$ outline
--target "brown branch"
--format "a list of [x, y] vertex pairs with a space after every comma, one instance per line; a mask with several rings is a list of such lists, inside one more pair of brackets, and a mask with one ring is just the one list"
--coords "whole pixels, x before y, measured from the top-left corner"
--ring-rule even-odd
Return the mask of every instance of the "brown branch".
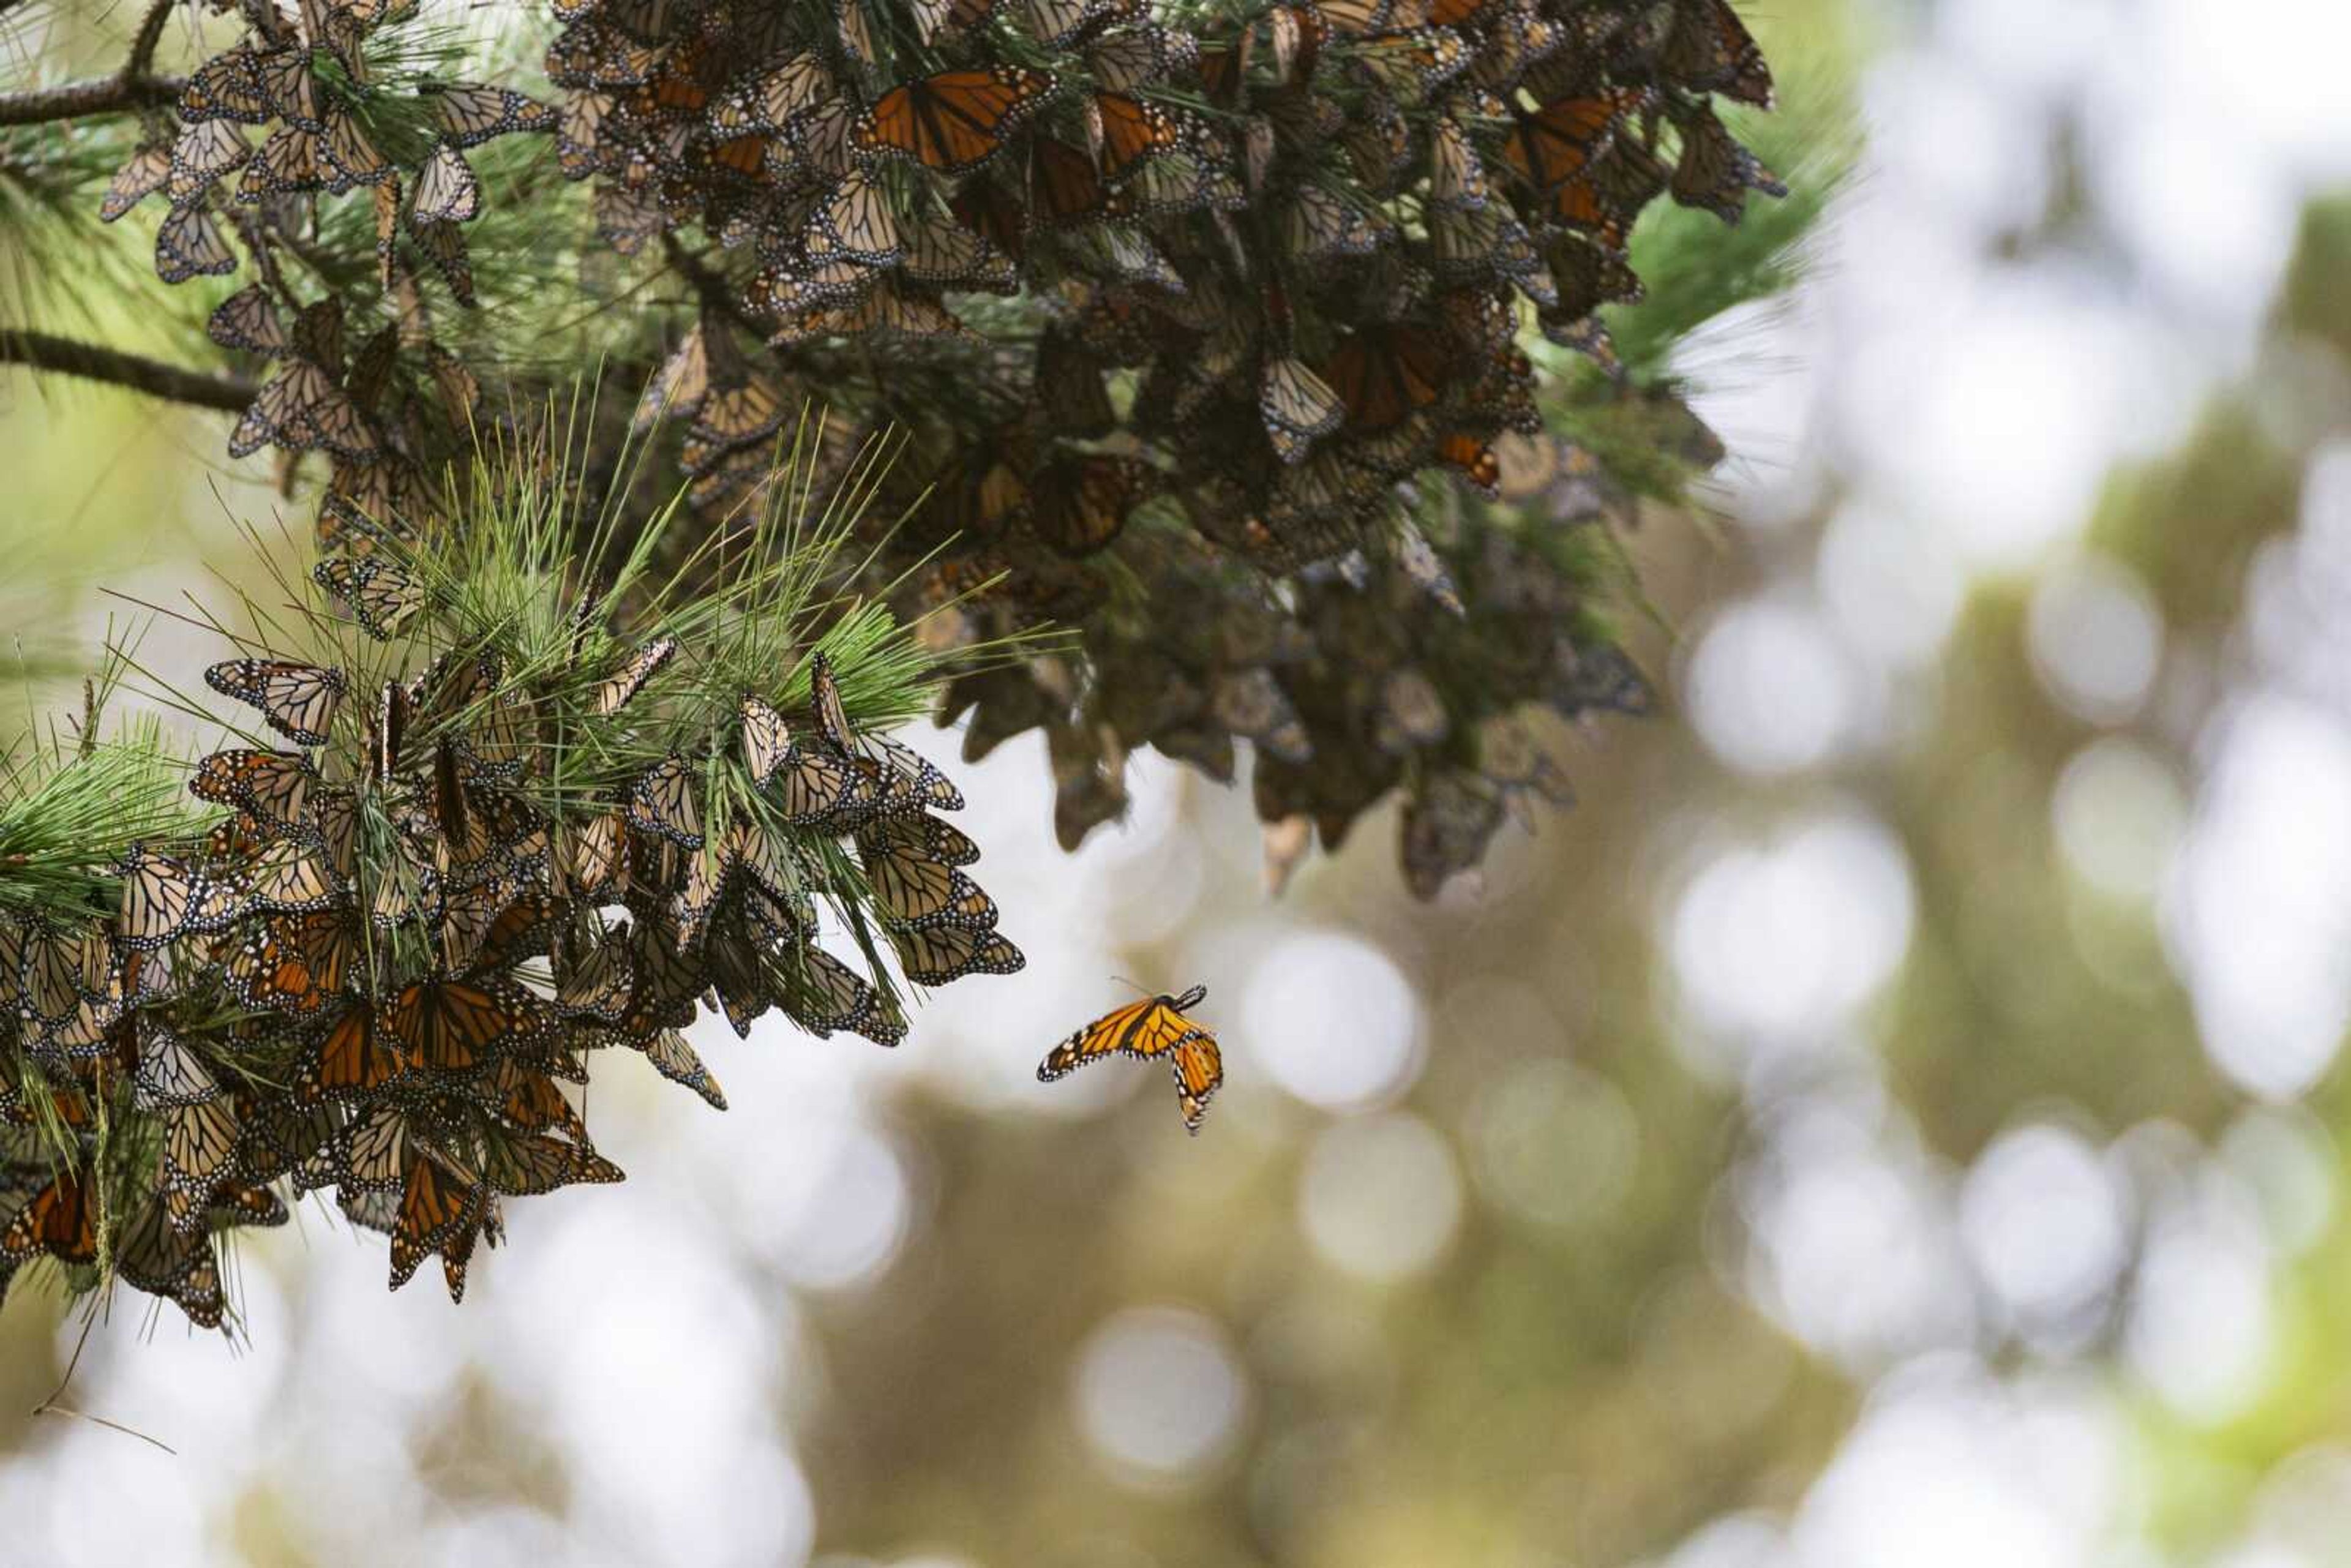
[[162, 399], [232, 413], [243, 411], [259, 394], [259, 385], [240, 377], [193, 371], [119, 350], [37, 332], [0, 328], [0, 362], [23, 364], [37, 370], [117, 384]]
[[122, 68], [109, 77], [63, 84], [57, 87], [0, 93], [0, 126], [34, 124], [176, 100], [185, 85], [182, 78], [152, 74], [152, 58], [170, 14], [180, 0], [153, 0], [139, 28]]

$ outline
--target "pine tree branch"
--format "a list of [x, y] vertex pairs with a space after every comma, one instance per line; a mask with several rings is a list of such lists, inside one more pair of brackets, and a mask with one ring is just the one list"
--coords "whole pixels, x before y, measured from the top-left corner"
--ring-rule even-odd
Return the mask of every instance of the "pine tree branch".
[[172, 101], [181, 94], [185, 81], [176, 77], [161, 77], [152, 74], [152, 58], [172, 10], [182, 0], [153, 0], [141, 24], [122, 68], [110, 76], [43, 89], [0, 93], [0, 126], [28, 125]]
[[47, 371], [111, 383], [169, 401], [228, 412], [242, 412], [258, 395], [259, 385], [242, 378], [194, 371], [119, 350], [37, 332], [0, 328], [0, 364], [15, 363]]

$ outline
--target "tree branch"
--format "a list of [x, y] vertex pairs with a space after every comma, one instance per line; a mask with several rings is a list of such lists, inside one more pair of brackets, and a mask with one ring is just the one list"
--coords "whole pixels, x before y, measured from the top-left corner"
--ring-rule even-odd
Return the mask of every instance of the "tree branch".
[[119, 350], [37, 332], [0, 328], [0, 362], [23, 364], [37, 370], [111, 383], [169, 401], [232, 413], [241, 412], [258, 395], [258, 385], [243, 378], [194, 371]]
[[142, 19], [122, 68], [110, 76], [52, 87], [0, 94], [0, 126], [34, 124], [171, 101], [178, 98], [185, 84], [182, 78], [152, 75], [152, 58], [172, 10], [182, 0], [154, 0]]

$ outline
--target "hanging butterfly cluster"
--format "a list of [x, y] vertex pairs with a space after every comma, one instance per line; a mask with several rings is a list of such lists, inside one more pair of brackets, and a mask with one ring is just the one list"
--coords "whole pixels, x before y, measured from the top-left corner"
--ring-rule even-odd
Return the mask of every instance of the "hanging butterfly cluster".
[[[1064, 774], [1064, 836], [1117, 810], [1123, 751], [1144, 743], [1227, 773], [1232, 737], [1256, 743], [1269, 817], [1315, 816], [1328, 842], [1432, 747], [1483, 781], [1419, 789], [1414, 886], [1431, 890], [1524, 792], [1518, 727], [1487, 722], [1544, 697], [1567, 713], [1646, 704], [1637, 674], [1594, 646], [1543, 546], [1470, 524], [1446, 556], [1416, 527], [1426, 471], [1462, 486], [1454, 512], [1497, 495], [1514, 443], [1520, 468], [1592, 461], [1545, 435], [1537, 366], [1519, 342], [1522, 312], [1554, 343], [1614, 369], [1599, 307], [1640, 297], [1626, 249], [1635, 219], [1658, 195], [1737, 221], [1749, 191], [1784, 192], [1723, 126], [1715, 99], [1767, 106], [1771, 75], [1728, 0], [1326, 0], [1176, 14], [1134, 0], [836, 0], [825, 7], [590, 0], [563, 5], [547, 75], [564, 93], [558, 151], [566, 175], [593, 181], [601, 232], [624, 252], [657, 237], [692, 263], [705, 301], [644, 410], [677, 421], [696, 500], [717, 506], [760, 480], [767, 439], [808, 394], [909, 421], [918, 434], [905, 482], [931, 498], [902, 542], [920, 553], [932, 601], [962, 597], [975, 635], [1053, 620], [1083, 625], [1091, 669], [1005, 672], [963, 689], [987, 737], [1046, 724]], [[1447, 633], [1435, 619], [1494, 558], [1514, 557], [1565, 614], [1540, 631], [1522, 679], [1468, 657], [1512, 612], [1468, 596], [1474, 632]], [[1386, 614], [1464, 654], [1451, 673], [1394, 668], [1322, 677], [1363, 652], [1345, 623]], [[1280, 616], [1288, 637], [1254, 658], [1186, 656], [1185, 644], [1242, 638], [1290, 590], [1318, 602]], [[883, 344], [863, 375], [841, 347]], [[1183, 669], [1163, 683], [1126, 664]]]
[[[465, 152], [504, 135], [553, 131], [554, 110], [508, 89], [444, 80], [409, 68], [385, 23], [408, 20], [415, 9], [379, 0], [303, 0], [294, 17], [263, 5], [245, 8], [256, 30], [200, 63], [175, 103], [151, 115], [145, 135], [106, 192], [99, 215], [112, 224], [157, 193], [168, 202], [155, 241], [155, 271], [168, 284], [236, 272], [241, 241], [261, 277], [213, 312], [208, 333], [218, 346], [270, 362], [270, 374], [230, 438], [235, 457], [272, 445], [291, 456], [319, 451], [333, 464], [335, 492], [379, 506], [414, 493], [421, 466], [465, 432], [479, 389], [472, 371], [435, 339], [415, 259], [420, 256], [461, 308], [477, 304], [465, 227], [483, 212], [483, 191]], [[364, 195], [373, 229], [373, 284], [381, 297], [383, 323], [347, 359], [337, 255], [319, 240], [330, 206]], [[288, 273], [312, 273], [329, 288], [306, 306]]]
[[[851, 716], [831, 654], [819, 650], [722, 697], [665, 633], [625, 648], [574, 615], [563, 671], [536, 678], [493, 638], [441, 636], [412, 565], [380, 552], [323, 560], [317, 582], [368, 634], [341, 665], [256, 655], [213, 666], [208, 685], [261, 717], [269, 733], [203, 758], [187, 787], [219, 820], [177, 842], [136, 845], [118, 868], [120, 908], [82, 923], [0, 921], [0, 1281], [40, 1257], [85, 1270], [110, 1256], [116, 1277], [216, 1326], [224, 1311], [214, 1234], [287, 1218], [272, 1188], [326, 1193], [352, 1226], [389, 1234], [394, 1288], [436, 1255], [455, 1297], [480, 1242], [499, 1242], [512, 1200], [622, 1176], [595, 1147], [566, 1083], [584, 1083], [589, 1052], [623, 1047], [723, 1110], [718, 1082], [680, 1032], [706, 997], [742, 1035], [772, 1009], [819, 1037], [843, 1031], [893, 1045], [908, 1032], [896, 991], [819, 944], [821, 903], [880, 974], [885, 950], [916, 987], [1021, 967], [991, 901], [967, 873], [979, 848], [942, 817], [963, 800], [938, 768]], [[583, 661], [594, 685], [559, 701], [547, 682], [578, 680]]]

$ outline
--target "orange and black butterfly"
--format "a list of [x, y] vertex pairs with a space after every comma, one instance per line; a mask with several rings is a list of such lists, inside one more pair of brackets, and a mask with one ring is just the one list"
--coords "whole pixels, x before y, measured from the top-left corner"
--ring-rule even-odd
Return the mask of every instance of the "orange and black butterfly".
[[358, 954], [349, 925], [338, 911], [263, 916], [225, 964], [223, 973], [232, 992], [247, 1007], [269, 1009], [304, 1019], [319, 1015], [342, 994], [346, 976]]
[[851, 131], [852, 146], [867, 154], [890, 154], [916, 162], [938, 173], [959, 173], [979, 166], [1002, 149], [1005, 133], [1053, 92], [1058, 79], [1049, 72], [999, 65], [991, 68], [946, 71], [904, 83], [883, 95]]
[[1075, 1031], [1050, 1052], [1037, 1071], [1040, 1082], [1051, 1082], [1106, 1055], [1123, 1054], [1145, 1060], [1169, 1056], [1186, 1130], [1197, 1133], [1207, 1104], [1224, 1079], [1216, 1035], [1183, 1015], [1206, 999], [1207, 987], [1196, 985], [1179, 995], [1162, 994], [1120, 1008]]
[[0, 1281], [19, 1264], [45, 1254], [69, 1263], [94, 1263], [98, 1250], [96, 1184], [89, 1166], [58, 1172], [49, 1182], [37, 1189], [0, 1233]]
[[1131, 511], [1156, 487], [1161, 475], [1149, 465], [1134, 458], [1101, 455], [1063, 456], [1047, 466], [1033, 480], [1028, 517], [1032, 530], [1057, 552], [1074, 558], [1087, 556], [1108, 546], [1120, 535]]
[[1345, 404], [1349, 427], [1369, 433], [1390, 429], [1437, 400], [1451, 374], [1442, 342], [1433, 332], [1406, 324], [1360, 331], [1339, 345], [1324, 366], [1323, 378]]
[[1092, 100], [1093, 119], [1100, 128], [1099, 152], [1102, 174], [1107, 180], [1118, 181], [1141, 160], [1184, 146], [1187, 141], [1183, 123], [1172, 113], [1156, 103], [1123, 93], [1097, 92]]
[[1646, 89], [1620, 87], [1588, 95], [1557, 99], [1531, 112], [1517, 115], [1500, 147], [1503, 162], [1538, 192], [1550, 193], [1584, 171], [1588, 164], [1608, 148], [1621, 125], [1648, 101]]
[[382, 1020], [412, 1065], [444, 1071], [461, 1071], [475, 1066], [496, 1048], [517, 1049], [534, 1043], [545, 1033], [548, 1018], [544, 1006], [520, 986], [506, 983], [480, 986], [453, 979], [438, 978], [412, 983], [397, 993], [384, 1008]]
[[204, 680], [216, 691], [258, 708], [272, 727], [301, 746], [321, 746], [328, 742], [331, 724], [347, 687], [340, 670], [272, 659], [244, 659], [215, 664], [205, 670]]
[[[1045, 227], [1095, 221], [1104, 216], [1109, 194], [1102, 181], [1093, 160], [1081, 152], [1052, 138], [1040, 136], [1034, 141], [1029, 178], [1030, 221]], [[974, 219], [960, 213], [968, 224]]]
[[191, 793], [210, 803], [244, 809], [267, 826], [300, 831], [309, 826], [308, 804], [310, 790], [318, 782], [317, 776], [303, 757], [253, 749], [229, 749], [204, 758], [188, 784]]
[[372, 1004], [354, 1000], [321, 1034], [315, 1057], [298, 1082], [304, 1096], [331, 1100], [366, 1096], [404, 1075], [410, 1063], [396, 1044], [379, 1025]]

